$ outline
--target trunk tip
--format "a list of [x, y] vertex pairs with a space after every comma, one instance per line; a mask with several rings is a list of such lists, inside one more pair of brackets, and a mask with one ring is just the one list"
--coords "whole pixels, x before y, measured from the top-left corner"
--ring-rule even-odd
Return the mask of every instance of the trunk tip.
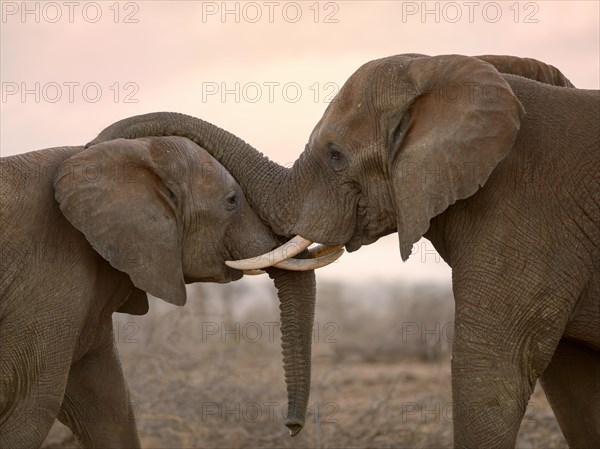
[[302, 429], [304, 424], [303, 422], [297, 419], [288, 419], [285, 424], [288, 428], [290, 433], [290, 436], [293, 437], [297, 435]]

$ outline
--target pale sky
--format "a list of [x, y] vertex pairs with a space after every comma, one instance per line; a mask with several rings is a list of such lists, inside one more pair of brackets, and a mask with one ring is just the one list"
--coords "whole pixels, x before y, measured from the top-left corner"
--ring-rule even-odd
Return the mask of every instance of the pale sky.
[[[292, 163], [303, 149], [311, 131], [335, 93], [358, 67], [369, 60], [400, 53], [449, 54], [502, 54], [536, 58], [558, 67], [577, 87], [599, 89], [600, 38], [599, 1], [559, 1], [511, 2], [424, 2], [379, 1], [293, 2], [164, 2], [154, 1], [116, 2], [25, 2], [2, 1], [0, 74], [2, 85], [0, 153], [4, 156], [56, 146], [85, 144], [107, 125], [124, 117], [155, 111], [175, 111], [197, 116], [235, 133], [281, 164]], [[402, 264], [395, 235], [390, 235], [320, 271], [320, 278], [341, 279], [429, 280], [449, 283], [451, 270], [435, 256], [432, 245], [423, 239], [419, 244], [420, 252]]]

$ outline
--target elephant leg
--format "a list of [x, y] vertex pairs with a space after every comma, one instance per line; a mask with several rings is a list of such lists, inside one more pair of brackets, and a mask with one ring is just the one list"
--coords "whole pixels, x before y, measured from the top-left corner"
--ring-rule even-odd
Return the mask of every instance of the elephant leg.
[[542, 375], [540, 381], [570, 448], [587, 448], [596, 447], [600, 441], [600, 353], [580, 344], [563, 338], [559, 344], [550, 363]]
[[85, 447], [137, 448], [141, 447], [137, 431], [133, 409], [112, 334], [112, 326], [109, 326], [96, 347], [72, 365], [69, 375], [64, 399], [59, 416], [60, 421], [69, 427]]
[[[11, 398], [15, 388], [19, 390], [23, 386], [14, 384], [5, 388], [7, 384], [0, 386], [0, 407], [2, 411], [0, 427], [0, 448], [22, 449], [35, 448], [40, 446], [49, 432], [59, 411], [64, 385], [54, 385], [35, 382], [35, 384], [25, 387], [28, 391], [22, 393], [26, 395], [17, 399]], [[61, 377], [66, 378], [66, 372]]]
[[0, 448], [35, 448], [41, 445], [51, 428], [59, 411], [63, 397], [73, 349], [70, 344], [74, 339], [63, 326], [41, 320], [33, 323], [29, 321], [23, 322], [21, 314], [15, 314], [2, 321], [0, 328]]
[[514, 448], [519, 428], [536, 381], [549, 362], [560, 339], [569, 315], [567, 302], [551, 296], [544, 286], [526, 285], [526, 276], [505, 273], [508, 277], [498, 276], [493, 279], [483, 279], [480, 272], [454, 282], [454, 293], [456, 304], [456, 317], [452, 364], [453, 413], [455, 447], [466, 448]]

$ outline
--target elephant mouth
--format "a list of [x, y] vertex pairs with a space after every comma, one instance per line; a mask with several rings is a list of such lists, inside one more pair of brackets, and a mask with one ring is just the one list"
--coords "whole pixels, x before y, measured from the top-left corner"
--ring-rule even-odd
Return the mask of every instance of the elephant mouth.
[[346, 242], [345, 246], [348, 252], [353, 252], [364, 246], [375, 242], [386, 235], [396, 232], [397, 228], [393, 214], [385, 208], [371, 207], [367, 199], [362, 195], [357, 204], [355, 225], [353, 234], [350, 239]]
[[367, 214], [368, 216], [368, 207], [361, 199], [357, 203], [355, 223], [354, 231], [350, 239], [346, 242], [345, 247], [348, 252], [353, 252], [359, 250], [364, 244], [373, 243], [366, 241], [365, 236], [368, 225]]
[[357, 239], [354, 236], [352, 239], [345, 244], [345, 248], [349, 253], [354, 252], [360, 249], [363, 245], [362, 241]]

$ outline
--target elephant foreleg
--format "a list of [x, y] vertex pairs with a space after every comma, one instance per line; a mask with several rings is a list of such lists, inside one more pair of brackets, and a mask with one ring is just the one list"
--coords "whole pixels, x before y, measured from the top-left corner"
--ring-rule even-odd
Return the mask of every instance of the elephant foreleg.
[[65, 342], [74, 341], [72, 330], [58, 324], [58, 320], [31, 319], [28, 315], [23, 319], [20, 311], [3, 319], [0, 328], [0, 448], [26, 449], [39, 447], [50, 430], [61, 405], [73, 349]]
[[69, 427], [85, 447], [100, 447], [137, 448], [141, 447], [137, 432], [134, 414], [112, 334], [112, 327], [108, 327], [99, 341], [98, 347], [86, 354], [83, 358], [72, 364], [68, 379], [64, 400], [59, 415], [59, 420]]
[[597, 446], [600, 441], [600, 353], [582, 345], [562, 338], [550, 363], [542, 375], [540, 381], [570, 448], [588, 448]]
[[452, 364], [453, 413], [455, 447], [466, 448], [514, 448], [518, 431], [536, 381], [550, 361], [564, 329], [570, 313], [568, 301], [555, 298], [544, 285], [527, 284], [527, 277], [506, 273], [507, 279], [487, 279], [480, 273], [471, 273], [455, 283], [456, 319]]

